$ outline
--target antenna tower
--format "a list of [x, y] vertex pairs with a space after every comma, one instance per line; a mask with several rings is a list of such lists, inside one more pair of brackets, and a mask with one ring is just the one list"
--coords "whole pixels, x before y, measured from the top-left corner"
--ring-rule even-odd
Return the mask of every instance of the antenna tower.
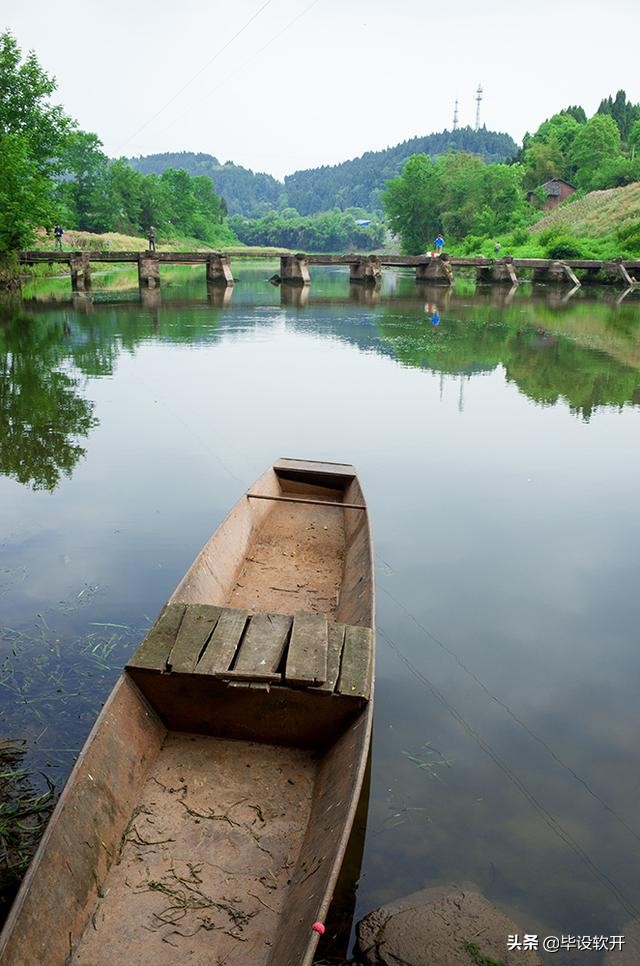
[[453, 131], [456, 131], [458, 128], [458, 99], [456, 98], [455, 102], [453, 118]]
[[483, 95], [483, 88], [479, 82], [476, 94], [475, 99], [477, 103], [475, 123], [475, 130], [478, 131], [480, 127], [480, 107]]

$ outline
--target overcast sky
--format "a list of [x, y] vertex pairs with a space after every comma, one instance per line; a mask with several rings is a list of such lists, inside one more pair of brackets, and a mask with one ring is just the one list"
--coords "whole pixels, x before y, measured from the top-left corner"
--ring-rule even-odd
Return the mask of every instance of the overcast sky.
[[3, 28], [12, 30], [24, 52], [33, 48], [44, 68], [58, 80], [57, 99], [85, 130], [96, 131], [110, 157], [183, 150], [204, 152], [280, 178], [299, 169], [337, 163], [421, 135], [451, 127], [455, 98], [459, 101], [459, 125], [475, 124], [475, 88], [482, 83], [481, 121], [490, 129], [509, 132], [517, 141], [555, 111], [578, 102], [592, 115], [602, 98], [622, 87], [634, 102], [640, 101], [640, 2], [636, 0], [562, 0], [531, 3], [424, 0], [176, 0], [109, 0], [62, 5], [46, 0], [3, 0]]

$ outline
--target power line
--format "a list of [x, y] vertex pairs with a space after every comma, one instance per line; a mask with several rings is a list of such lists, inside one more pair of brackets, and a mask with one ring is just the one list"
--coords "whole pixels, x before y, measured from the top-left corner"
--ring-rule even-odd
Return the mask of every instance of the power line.
[[118, 151], [127, 144], [158, 117], [161, 114], [215, 61], [248, 27], [273, 0], [266, 0], [262, 5], [246, 22], [203, 66], [150, 118], [145, 122], [124, 141], [118, 147]]
[[[277, 40], [288, 30], [311, 10], [320, 0], [313, 0], [310, 4], [299, 13], [265, 44], [254, 53], [235, 70], [223, 77], [204, 97], [206, 100], [216, 92], [229, 80], [242, 71], [247, 64], [251, 63], [272, 44]], [[160, 131], [161, 136], [167, 131], [179, 120], [184, 117], [189, 109], [176, 116], [165, 128]]]

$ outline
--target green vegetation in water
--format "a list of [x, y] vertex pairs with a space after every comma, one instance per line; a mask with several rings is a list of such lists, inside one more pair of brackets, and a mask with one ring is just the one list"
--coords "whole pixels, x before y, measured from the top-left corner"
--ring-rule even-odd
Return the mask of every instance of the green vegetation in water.
[[421, 748], [418, 754], [412, 754], [406, 751], [402, 752], [403, 756], [414, 765], [421, 770], [425, 771], [431, 778], [441, 780], [439, 772], [439, 768], [452, 768], [452, 762], [449, 760], [437, 750], [432, 747], [430, 742], [426, 742]]
[[477, 944], [473, 942], [469, 942], [465, 944], [464, 948], [474, 966], [506, 966], [503, 960], [495, 960], [494, 958], [486, 956], [482, 954]]
[[47, 779], [47, 789], [39, 793], [33, 788], [30, 775], [21, 765], [26, 750], [24, 742], [0, 739], [0, 880], [0, 922], [9, 907], [35, 850], [52, 811], [56, 798], [54, 785]]

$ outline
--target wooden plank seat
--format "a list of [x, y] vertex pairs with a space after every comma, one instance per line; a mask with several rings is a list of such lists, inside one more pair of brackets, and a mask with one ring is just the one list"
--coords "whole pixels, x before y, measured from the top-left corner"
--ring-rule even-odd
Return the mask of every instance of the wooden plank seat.
[[370, 696], [373, 661], [373, 631], [369, 628], [330, 622], [323, 615], [302, 613], [293, 615], [254, 613], [244, 610], [199, 604], [167, 604], [127, 665], [131, 670], [140, 668], [167, 674], [187, 674], [206, 675], [224, 680], [231, 684], [266, 687], [273, 685], [310, 688], [321, 693], [349, 695], [368, 700]]

